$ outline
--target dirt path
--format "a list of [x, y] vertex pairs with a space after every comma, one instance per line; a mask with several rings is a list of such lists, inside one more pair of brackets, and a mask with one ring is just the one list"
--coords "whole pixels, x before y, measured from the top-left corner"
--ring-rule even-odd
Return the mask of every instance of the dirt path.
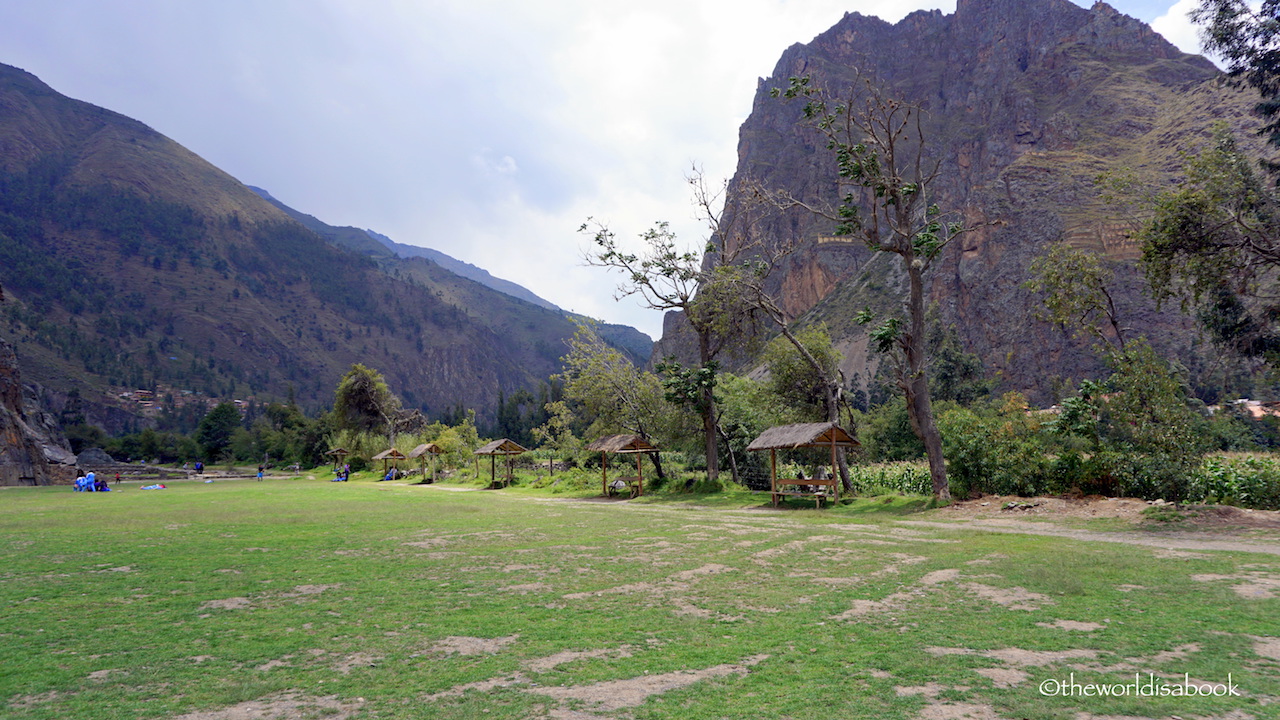
[[1158, 533], [1135, 531], [1100, 532], [1063, 527], [1041, 522], [1033, 522], [1011, 519], [971, 519], [946, 522], [918, 520], [894, 520], [895, 524], [911, 527], [956, 530], [967, 530], [1060, 537], [1092, 542], [1109, 542], [1144, 546], [1170, 550], [1251, 552], [1276, 555], [1280, 555], [1280, 542], [1254, 541], [1224, 536], [1207, 531], [1185, 532], [1162, 532]]
[[[1092, 542], [1119, 543], [1187, 553], [1214, 551], [1247, 552], [1280, 556], [1280, 511], [1256, 511], [1225, 507], [1200, 508], [1188, 516], [1190, 530], [1147, 529], [1141, 514], [1151, 505], [1143, 500], [1094, 497], [1079, 499], [1047, 498], [1008, 498], [988, 496], [980, 500], [962, 502], [924, 514], [928, 519], [913, 520], [884, 517], [883, 526], [901, 526], [900, 532], [910, 532], [906, 529], [961, 530], [1049, 536]], [[769, 507], [725, 508], [674, 506], [633, 503], [624, 499], [588, 498], [536, 498], [538, 502], [561, 504], [615, 504], [620, 511], [687, 515], [691, 510], [734, 516], [743, 522], [790, 523], [789, 511]], [[1112, 518], [1127, 521], [1133, 530], [1100, 531], [1067, 527], [1053, 523], [1053, 517]], [[1027, 509], [1013, 511], [1039, 520], [1030, 520], [1001, 516], [1005, 502], [1021, 502]], [[1240, 537], [1240, 532], [1248, 530], [1265, 533], [1257, 539]], [[454, 491], [475, 489], [428, 485], [432, 489]]]

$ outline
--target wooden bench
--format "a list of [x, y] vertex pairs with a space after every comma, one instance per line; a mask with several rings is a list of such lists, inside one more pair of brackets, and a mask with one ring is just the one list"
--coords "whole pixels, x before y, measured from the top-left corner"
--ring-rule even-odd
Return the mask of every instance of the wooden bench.
[[611, 494], [615, 492], [620, 493], [624, 487], [629, 491], [629, 497], [632, 498], [638, 497], [642, 492], [642, 485], [641, 478], [637, 476], [630, 476], [628, 477], [618, 477], [609, 482], [609, 489]]
[[[771, 485], [772, 505], [777, 508], [781, 497], [814, 497], [816, 507], [820, 509], [823, 500], [836, 498], [838, 478], [822, 479], [817, 478], [807, 479], [789, 479], [779, 478]], [[797, 488], [793, 490], [783, 490], [788, 487]]]

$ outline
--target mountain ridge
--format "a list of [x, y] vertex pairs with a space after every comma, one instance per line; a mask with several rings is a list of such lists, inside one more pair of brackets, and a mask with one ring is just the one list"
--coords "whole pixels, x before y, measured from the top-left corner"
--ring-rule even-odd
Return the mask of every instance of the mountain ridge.
[[[25, 71], [0, 64], [0, 282], [6, 293], [0, 308], [0, 334], [21, 356], [25, 376], [52, 392], [81, 391], [90, 421], [118, 431], [122, 390], [154, 389], [168, 406], [256, 395], [260, 400], [293, 397], [312, 410], [327, 405], [340, 376], [356, 361], [378, 368], [408, 404], [435, 416], [465, 406], [491, 417], [500, 394], [535, 388], [557, 369], [575, 325], [562, 314], [493, 291], [421, 259], [400, 260], [389, 251], [359, 253], [317, 231], [330, 227], [313, 218], [306, 224], [167, 137], [128, 117], [61, 95]], [[360, 231], [373, 251], [382, 245]]]
[[[928, 158], [942, 169], [933, 196], [943, 209], [959, 213], [975, 230], [944, 250], [929, 278], [929, 300], [937, 306], [940, 323], [954, 327], [965, 350], [978, 354], [1002, 390], [1020, 390], [1038, 402], [1053, 401], [1056, 388], [1106, 370], [1088, 342], [1034, 318], [1038, 299], [1022, 286], [1030, 261], [1053, 243], [1064, 242], [1101, 253], [1114, 270], [1125, 320], [1196, 372], [1206, 371], [1204, 348], [1193, 322], [1172, 309], [1159, 309], [1143, 295], [1131, 219], [1107, 205], [1096, 177], [1128, 168], [1157, 187], [1173, 181], [1182, 165], [1180, 151], [1207, 142], [1218, 119], [1247, 135], [1252, 102], [1244, 93], [1219, 84], [1222, 74], [1206, 59], [1181, 53], [1149, 27], [1101, 2], [1086, 10], [1066, 0], [960, 0], [954, 14], [919, 10], [894, 23], [852, 12], [810, 42], [794, 44], [783, 53], [769, 78], [760, 78], [751, 114], [739, 129], [739, 164], [727, 194], [725, 218], [747, 213], [754, 182], [786, 191], [811, 204], [837, 205], [835, 174], [821, 136], [801, 123], [803, 102], [773, 98], [771, 89], [787, 87], [790, 77], [810, 76], [812, 85], [844, 92], [860, 77], [873, 79], [893, 96], [924, 108]], [[853, 316], [866, 306], [883, 313], [897, 309], [902, 278], [894, 265], [858, 243], [819, 246], [818, 239], [831, 234], [832, 226], [800, 210], [766, 218], [746, 238], [782, 239], [800, 246], [769, 278], [769, 288], [799, 325], [825, 323], [845, 355], [844, 371], [865, 390], [881, 364]], [[670, 319], [654, 355], [676, 352], [690, 358], [688, 337], [678, 316]]]

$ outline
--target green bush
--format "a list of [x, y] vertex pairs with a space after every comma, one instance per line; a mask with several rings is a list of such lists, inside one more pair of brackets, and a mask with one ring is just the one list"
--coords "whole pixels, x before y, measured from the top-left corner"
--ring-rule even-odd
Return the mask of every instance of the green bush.
[[1040, 420], [1027, 413], [1025, 400], [1018, 393], [1008, 393], [995, 405], [984, 408], [951, 408], [938, 417], [939, 428], [943, 438], [952, 495], [962, 499], [982, 494], [1013, 495], [1032, 495], [1059, 492], [1063, 489], [1050, 481], [1057, 479], [1043, 445]]

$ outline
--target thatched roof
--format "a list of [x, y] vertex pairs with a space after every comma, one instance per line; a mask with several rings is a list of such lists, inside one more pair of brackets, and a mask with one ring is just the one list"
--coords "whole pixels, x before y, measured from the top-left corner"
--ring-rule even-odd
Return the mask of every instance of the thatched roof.
[[860, 443], [836, 423], [803, 423], [770, 428], [750, 443], [746, 450], [787, 449], [809, 447], [830, 447], [833, 443], [837, 447], [857, 447]]
[[350, 453], [349, 451], [343, 448], [335, 448], [323, 454], [329, 455], [340, 456], [344, 456]]
[[517, 455], [528, 451], [527, 449], [508, 439], [505, 438], [491, 442], [477, 450], [472, 454], [479, 455]]
[[444, 449], [432, 442], [419, 445], [408, 453], [408, 458], [418, 458], [428, 453], [435, 454], [440, 454], [444, 452]]
[[586, 450], [595, 452], [628, 453], [651, 452], [658, 449], [641, 435], [628, 435], [622, 434], [603, 437], [596, 440], [587, 446]]
[[395, 448], [391, 448], [376, 455], [371, 459], [374, 460], [404, 459], [407, 457]]

